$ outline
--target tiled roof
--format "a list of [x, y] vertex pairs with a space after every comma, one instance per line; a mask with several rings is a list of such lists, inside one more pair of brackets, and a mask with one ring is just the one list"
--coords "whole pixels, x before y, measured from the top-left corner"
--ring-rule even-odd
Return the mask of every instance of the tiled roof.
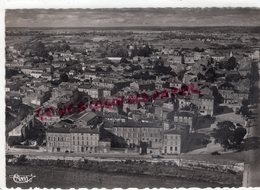
[[97, 134], [99, 133], [98, 129], [94, 128], [96, 129], [86, 128], [71, 128], [59, 127], [55, 127], [53, 128], [49, 128], [47, 131], [47, 133], [86, 133]]
[[181, 111], [183, 112], [177, 112], [175, 115], [177, 116], [188, 117], [192, 117], [195, 115], [189, 112]]

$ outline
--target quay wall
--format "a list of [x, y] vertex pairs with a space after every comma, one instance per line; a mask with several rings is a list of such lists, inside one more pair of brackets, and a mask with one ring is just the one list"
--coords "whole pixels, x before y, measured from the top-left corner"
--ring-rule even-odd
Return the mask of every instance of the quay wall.
[[33, 156], [27, 156], [24, 160], [6, 164], [12, 164], [19, 165], [19, 164], [35, 166], [40, 168], [46, 166], [58, 167], [67, 168], [73, 168], [99, 172], [125, 173], [139, 175], [162, 176], [172, 177], [177, 178], [181, 178], [193, 180], [204, 181], [218, 183], [224, 185], [237, 187], [242, 185], [243, 169], [243, 165], [239, 164], [232, 165], [228, 166], [208, 163], [206, 162], [194, 162], [190, 160], [173, 160], [169, 161], [147, 160], [141, 160], [103, 159], [91, 158], [61, 157], [57, 158], [57, 157], [40, 158]]

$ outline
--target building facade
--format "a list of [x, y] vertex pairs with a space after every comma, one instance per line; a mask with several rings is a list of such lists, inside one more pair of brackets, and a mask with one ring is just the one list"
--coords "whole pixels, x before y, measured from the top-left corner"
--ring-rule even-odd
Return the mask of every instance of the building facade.
[[157, 147], [162, 141], [162, 135], [163, 129], [162, 127], [158, 125], [154, 125], [150, 123], [120, 123], [116, 125], [114, 125], [112, 132], [114, 134], [125, 139], [126, 143], [131, 147], [139, 146], [141, 142], [145, 142], [151, 147]]
[[47, 146], [47, 151], [50, 152], [63, 152], [67, 153], [71, 152], [84, 153], [96, 153], [98, 152], [99, 142], [99, 132], [97, 129], [81, 128], [77, 128], [73, 129], [69, 128], [51, 128], [46, 131]]

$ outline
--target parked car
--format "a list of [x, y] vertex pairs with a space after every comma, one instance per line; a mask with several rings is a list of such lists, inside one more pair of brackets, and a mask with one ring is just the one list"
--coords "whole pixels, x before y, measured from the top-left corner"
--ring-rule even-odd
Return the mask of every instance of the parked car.
[[163, 156], [159, 155], [152, 155], [152, 158], [165, 158]]
[[217, 151], [215, 151], [210, 154], [212, 155], [222, 155]]

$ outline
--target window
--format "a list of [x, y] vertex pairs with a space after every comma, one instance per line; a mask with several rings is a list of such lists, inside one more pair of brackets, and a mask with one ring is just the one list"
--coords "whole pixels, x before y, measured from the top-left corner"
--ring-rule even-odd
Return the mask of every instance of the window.
[[173, 147], [170, 147], [170, 151], [174, 150], [173, 149]]
[[179, 150], [178, 149], [178, 147], [175, 147], [175, 151]]

